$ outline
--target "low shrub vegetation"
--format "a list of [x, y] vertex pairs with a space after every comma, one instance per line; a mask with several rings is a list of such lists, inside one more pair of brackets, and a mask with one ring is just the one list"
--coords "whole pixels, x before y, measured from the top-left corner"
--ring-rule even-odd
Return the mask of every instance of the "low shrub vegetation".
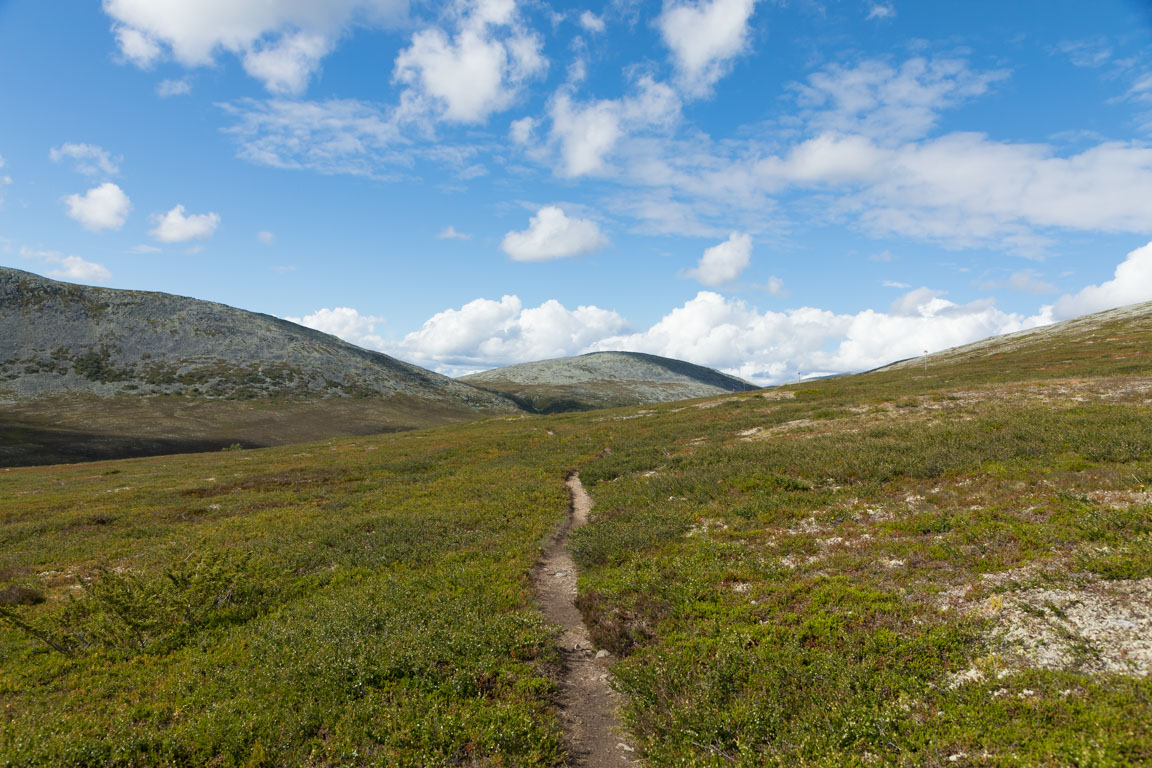
[[1152, 685], [1143, 622], [1152, 609], [1152, 439], [1148, 357], [1128, 326], [1116, 331], [1125, 351], [1059, 345], [922, 369], [891, 371], [687, 403], [515, 419], [273, 448], [0, 471], [0, 766], [336, 766], [559, 766], [567, 761], [557, 715], [557, 650], [528, 590], [533, 563], [566, 514], [565, 474], [576, 468], [596, 502], [591, 523], [574, 534], [570, 546], [581, 570], [578, 603], [597, 645], [614, 653], [613, 674], [642, 757], [651, 766], [1033, 766], [1134, 766], [1152, 763]]

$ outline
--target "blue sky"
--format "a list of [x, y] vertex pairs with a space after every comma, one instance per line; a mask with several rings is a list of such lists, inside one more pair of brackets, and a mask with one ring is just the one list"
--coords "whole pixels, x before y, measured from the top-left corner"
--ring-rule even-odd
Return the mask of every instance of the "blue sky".
[[1152, 4], [1132, 1], [960, 2], [715, 0], [564, 5], [496, 0], [434, 4], [373, 0], [115, 0], [66, 4], [0, 0], [0, 264], [85, 283], [190, 295], [287, 317], [448, 374], [599, 349], [632, 349], [683, 358], [770, 384], [813, 373], [850, 370], [1131, 302], [1152, 298]]

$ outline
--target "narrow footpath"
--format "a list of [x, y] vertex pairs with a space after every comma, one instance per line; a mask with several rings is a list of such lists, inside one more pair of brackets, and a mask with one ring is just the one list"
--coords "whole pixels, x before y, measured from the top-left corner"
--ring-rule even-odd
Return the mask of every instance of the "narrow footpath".
[[558, 644], [564, 664], [560, 687], [560, 712], [572, 765], [578, 768], [613, 768], [638, 765], [633, 744], [625, 736], [617, 715], [620, 698], [608, 685], [608, 665], [610, 658], [605, 651], [596, 652], [574, 601], [577, 593], [577, 571], [567, 549], [570, 532], [586, 523], [593, 502], [582, 486], [577, 474], [573, 473], [567, 480], [571, 500], [569, 519], [550, 545], [533, 575], [533, 585], [541, 611], [547, 620], [564, 628]]

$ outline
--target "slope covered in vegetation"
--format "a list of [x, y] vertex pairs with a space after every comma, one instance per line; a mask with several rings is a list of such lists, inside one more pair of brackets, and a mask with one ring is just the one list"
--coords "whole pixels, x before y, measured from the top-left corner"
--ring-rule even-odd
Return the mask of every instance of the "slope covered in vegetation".
[[387, 431], [467, 420], [486, 414], [519, 412], [519, 408], [506, 398], [281, 319], [206, 301], [160, 293], [97, 288], [63, 283], [18, 270], [0, 267], [0, 416], [4, 428], [0, 466], [205, 449], [233, 444], [268, 445], [347, 434]]
[[756, 389], [755, 385], [719, 371], [683, 361], [644, 353], [608, 351], [507, 366], [462, 377], [461, 381], [511, 396], [535, 412], [550, 413], [674, 401]]
[[613, 652], [616, 684], [627, 698], [625, 717], [646, 763], [653, 766], [1142, 765], [1152, 762], [1152, 360], [1152, 317], [1142, 311], [1088, 347], [1049, 331], [1044, 346], [961, 360], [690, 402], [480, 423], [287, 447], [0, 472], [0, 704], [0, 765], [562, 765], [566, 760], [555, 707], [555, 652], [529, 592], [529, 575], [543, 543], [565, 514], [564, 475], [576, 468], [596, 503], [590, 524], [573, 534], [572, 551], [581, 570], [579, 604], [599, 646]]

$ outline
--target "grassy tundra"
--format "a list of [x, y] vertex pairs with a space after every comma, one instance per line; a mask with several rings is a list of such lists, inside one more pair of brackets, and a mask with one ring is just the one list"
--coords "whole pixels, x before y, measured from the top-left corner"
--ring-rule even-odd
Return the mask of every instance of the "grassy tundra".
[[286, 765], [549, 766], [566, 762], [554, 702], [557, 656], [528, 591], [531, 566], [565, 511], [564, 474], [577, 468], [598, 506], [571, 544], [582, 571], [579, 604], [598, 644], [616, 654], [615, 682], [627, 698], [625, 717], [649, 766], [811, 765], [1137, 766], [1152, 759], [1152, 316], [1144, 311], [912, 367], [694, 402], [482, 423], [277, 448], [0, 471], [0, 766]]

